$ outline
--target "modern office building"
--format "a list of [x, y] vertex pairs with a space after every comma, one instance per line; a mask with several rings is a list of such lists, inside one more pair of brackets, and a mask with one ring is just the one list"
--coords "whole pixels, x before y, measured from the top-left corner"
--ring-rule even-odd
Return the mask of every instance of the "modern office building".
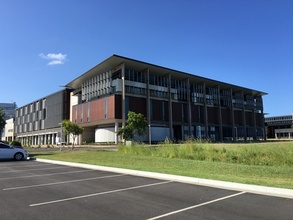
[[11, 119], [9, 118], [13, 118], [15, 117], [15, 113], [17, 106], [15, 102], [11, 103], [0, 103], [0, 108], [2, 108], [4, 110], [5, 116], [4, 120]]
[[[4, 111], [5, 115], [4, 119], [5, 121], [7, 120], [15, 117], [15, 113], [17, 106], [15, 102], [11, 103], [0, 103], [0, 109], [1, 107]], [[5, 141], [7, 134], [5, 133], [6, 131], [6, 129], [4, 128], [1, 133], [0, 136], [0, 140], [3, 139], [1, 140]]]
[[16, 117], [15, 115], [14, 129], [15, 135], [19, 141], [20, 140], [23, 145], [51, 145], [56, 143], [61, 137], [61, 122], [65, 119], [69, 119], [70, 115], [70, 89], [65, 89], [55, 93], [39, 99], [33, 102], [23, 106], [16, 109]]
[[183, 72], [136, 60], [116, 55], [113, 55], [93, 68], [67, 84], [66, 86], [73, 89], [71, 100], [72, 109], [71, 120], [85, 128], [87, 132], [83, 136], [83, 141], [110, 142], [118, 143], [119, 139], [115, 133], [127, 123], [127, 111], [133, 111], [145, 115], [149, 125], [148, 134], [138, 140], [149, 142], [163, 141], [167, 138], [173, 140], [183, 140], [190, 137], [211, 139], [215, 141], [224, 141], [258, 139], [265, 139], [265, 129], [262, 96], [267, 94], [263, 92], [226, 83]]
[[292, 115], [288, 115], [269, 117], [265, 117], [265, 122], [267, 134], [268, 139], [269, 138], [293, 138], [293, 127], [292, 129], [293, 121], [293, 112]]

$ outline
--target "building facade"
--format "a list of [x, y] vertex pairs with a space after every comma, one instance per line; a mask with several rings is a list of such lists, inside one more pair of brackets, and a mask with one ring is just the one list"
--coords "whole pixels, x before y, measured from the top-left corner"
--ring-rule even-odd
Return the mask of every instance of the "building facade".
[[[15, 113], [17, 106], [15, 102], [11, 103], [0, 103], [0, 109], [1, 107], [4, 111], [5, 115], [4, 119], [5, 121], [11, 119], [15, 117]], [[5, 141], [7, 139], [11, 139], [10, 138], [11, 133], [7, 134], [6, 131], [8, 130], [4, 129], [3, 129], [1, 134], [0, 135], [1, 139], [0, 140]], [[9, 122], [10, 124], [10, 121]], [[9, 135], [9, 138], [8, 137]]]
[[2, 136], [2, 141], [10, 142], [14, 140], [15, 139], [14, 132], [14, 118], [9, 118], [11, 119], [7, 119], [6, 122], [4, 134], [4, 136]]
[[51, 145], [56, 143], [61, 137], [61, 124], [62, 120], [70, 118], [70, 89], [65, 89], [35, 101], [24, 106], [20, 107], [16, 109], [16, 113], [14, 125], [14, 130], [16, 138], [21, 141], [22, 145]]
[[2, 108], [3, 109], [5, 114], [5, 118], [3, 119], [7, 120], [8, 119], [13, 118], [15, 117], [15, 113], [17, 106], [15, 102], [13, 103], [0, 103], [0, 108]]
[[116, 132], [127, 123], [127, 111], [133, 111], [145, 115], [149, 125], [148, 134], [137, 139], [142, 141], [153, 142], [161, 141], [167, 138], [173, 140], [184, 140], [191, 137], [198, 138], [208, 138], [214, 141], [224, 141], [258, 139], [265, 139], [265, 129], [262, 96], [266, 93], [182, 72], [124, 57], [113, 55], [66, 85], [73, 89], [71, 100], [72, 109], [71, 120], [86, 129], [82, 141], [94, 141], [98, 143], [109, 142], [119, 142]]
[[268, 139], [269, 138], [277, 138], [275, 139], [282, 138], [293, 138], [293, 127], [292, 129], [293, 121], [293, 112], [292, 115], [288, 115], [269, 117], [265, 117], [265, 122], [267, 134]]

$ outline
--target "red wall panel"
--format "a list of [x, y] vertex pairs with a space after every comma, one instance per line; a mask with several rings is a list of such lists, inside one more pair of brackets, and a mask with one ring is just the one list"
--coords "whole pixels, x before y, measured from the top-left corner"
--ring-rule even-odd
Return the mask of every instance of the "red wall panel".
[[109, 97], [108, 98], [108, 118], [115, 118], [115, 96], [111, 96]]
[[104, 117], [104, 99], [99, 99], [95, 100], [91, 102], [90, 113], [91, 116], [90, 120], [93, 121], [100, 120], [104, 119], [105, 115]]

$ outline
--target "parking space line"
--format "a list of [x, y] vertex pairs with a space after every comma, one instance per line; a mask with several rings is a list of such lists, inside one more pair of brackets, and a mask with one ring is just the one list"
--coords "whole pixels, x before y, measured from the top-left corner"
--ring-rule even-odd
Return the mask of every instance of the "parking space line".
[[13, 173], [11, 172], [15, 173], [13, 172], [19, 172], [30, 171], [39, 170], [37, 171], [41, 170], [45, 170], [56, 169], [63, 169], [67, 167], [52, 167], [48, 168], [38, 169], [40, 168], [36, 169], [32, 169], [22, 170], [14, 170], [10, 171], [0, 172], [0, 174], [3, 173]]
[[181, 209], [171, 212], [161, 215], [147, 219], [148, 220], [153, 220], [158, 219], [172, 215], [182, 212], [199, 207], [203, 206], [220, 201], [227, 199], [244, 194], [247, 192], [240, 192], [238, 193], [223, 197], [213, 200], [199, 204], [185, 208]]
[[149, 184], [137, 186], [125, 188], [114, 190], [103, 192], [91, 194], [80, 196], [68, 198], [57, 200], [50, 201], [46, 202], [39, 203], [28, 205], [31, 207], [46, 205], [56, 203], [64, 202], [73, 200], [77, 200], [79, 199], [91, 197], [108, 194], [120, 192], [124, 191], [131, 190], [148, 187], [165, 184], [173, 182], [174, 181], [163, 181], [165, 182], [161, 182]]
[[65, 181], [50, 183], [34, 185], [23, 186], [17, 187], [7, 188], [3, 189], [4, 191], [13, 190], [22, 189], [38, 187], [47, 186], [63, 184], [78, 182], [93, 180], [108, 178], [123, 176], [128, 175], [126, 174], [115, 174], [117, 175], [112, 175], [96, 177], [81, 179], [75, 180]]
[[0, 178], [0, 180], [7, 180], [14, 179], [29, 178], [36, 177], [51, 176], [56, 175], [69, 174], [74, 173], [89, 172], [98, 171], [96, 170], [80, 170], [76, 171], [69, 171], [65, 172], [53, 173], [47, 174], [31, 175], [27, 176], [13, 177], [8, 177]]
[[[1, 165], [0, 170], [2, 169], [13, 168], [23, 167], [21, 168], [28, 167], [36, 167], [45, 166], [49, 166], [52, 164], [42, 164], [36, 163], [36, 165], [31, 165], [33, 164], [28, 165], [24, 165], [14, 166], [2, 166]], [[34, 161], [33, 163], [35, 163]]]

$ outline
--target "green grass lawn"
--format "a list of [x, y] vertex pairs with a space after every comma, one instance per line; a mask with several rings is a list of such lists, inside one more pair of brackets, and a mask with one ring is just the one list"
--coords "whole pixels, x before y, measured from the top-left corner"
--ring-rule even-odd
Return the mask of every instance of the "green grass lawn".
[[[228, 161], [216, 159], [216, 151], [222, 159], [223, 154], [230, 155], [230, 151], [236, 151], [237, 156], [241, 158], [241, 151], [250, 155], [249, 151], [255, 150], [252, 155], [260, 153], [255, 158], [269, 157], [270, 153], [265, 152], [274, 152], [272, 155], [278, 154], [287, 158], [292, 156], [293, 146], [293, 142], [283, 142], [281, 143], [241, 144], [216, 144], [201, 145], [200, 148], [207, 148], [207, 154], [213, 153], [212, 157], [206, 157], [204, 160], [180, 158], [173, 156], [165, 156], [161, 154], [157, 155], [150, 155], [148, 151], [161, 151], [166, 146], [152, 147], [145, 146], [143, 147], [130, 147], [133, 148], [143, 148], [140, 150], [146, 153], [137, 153], [137, 149], [132, 152], [124, 152], [124, 149], [117, 151], [90, 150], [86, 151], [81, 150], [65, 151], [30, 152], [31, 157], [82, 163], [139, 170], [163, 173], [202, 178], [227, 181], [242, 183], [293, 189], [293, 165], [290, 165], [291, 162], [279, 164], [280, 156], [276, 156], [274, 160], [279, 161], [273, 166], [273, 162], [267, 163], [245, 164], [242, 160]], [[181, 150], [186, 151], [182, 145], [176, 147], [181, 149], [174, 150], [177, 152]], [[175, 146], [167, 146], [169, 150]], [[218, 150], [210, 150], [213, 148]], [[265, 158], [265, 161], [270, 160]], [[282, 151], [285, 150], [286, 154]]]

